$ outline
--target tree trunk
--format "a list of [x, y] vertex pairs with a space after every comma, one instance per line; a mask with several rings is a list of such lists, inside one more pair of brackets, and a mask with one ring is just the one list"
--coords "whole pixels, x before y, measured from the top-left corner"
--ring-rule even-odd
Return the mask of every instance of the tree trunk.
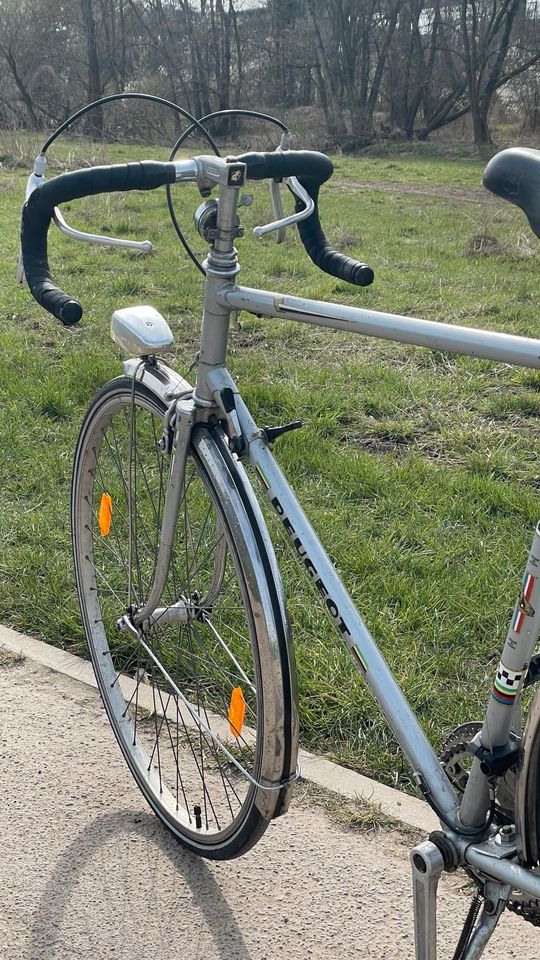
[[314, 33], [315, 44], [321, 81], [319, 87], [321, 100], [329, 138], [337, 145], [341, 145], [347, 138], [347, 129], [343, 112], [341, 99], [328, 60], [318, 23], [314, 0], [307, 0], [308, 11]]
[[485, 104], [476, 101], [471, 107], [471, 117], [473, 125], [473, 131], [474, 143], [480, 153], [486, 153], [494, 144], [490, 131], [488, 123], [488, 110]]
[[[89, 101], [94, 101], [102, 98], [102, 92], [95, 26], [92, 9], [92, 0], [80, 0], [87, 51], [88, 60], [87, 95]], [[103, 113], [101, 107], [93, 110], [88, 114], [86, 122], [86, 129], [89, 135], [98, 139], [102, 137], [103, 131]]]
[[4, 58], [7, 63], [25, 106], [28, 113], [30, 124], [33, 129], [39, 129], [39, 124], [38, 119], [34, 109], [31, 96], [20, 74], [15, 57], [11, 49], [0, 45], [0, 53]]
[[499, 85], [510, 46], [510, 41], [515, 20], [520, 8], [520, 0], [486, 0], [483, 8], [478, 0], [461, 0], [460, 13], [460, 24], [465, 57], [465, 64], [475, 146], [482, 152], [494, 145], [489, 128], [488, 117], [495, 92]]

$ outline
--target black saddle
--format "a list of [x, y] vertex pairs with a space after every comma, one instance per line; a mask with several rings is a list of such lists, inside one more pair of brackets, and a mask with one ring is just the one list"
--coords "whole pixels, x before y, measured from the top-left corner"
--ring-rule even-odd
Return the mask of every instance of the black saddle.
[[484, 172], [483, 185], [494, 194], [517, 205], [524, 211], [535, 234], [540, 238], [540, 150], [529, 148], [516, 147], [504, 150], [493, 157], [488, 164]]

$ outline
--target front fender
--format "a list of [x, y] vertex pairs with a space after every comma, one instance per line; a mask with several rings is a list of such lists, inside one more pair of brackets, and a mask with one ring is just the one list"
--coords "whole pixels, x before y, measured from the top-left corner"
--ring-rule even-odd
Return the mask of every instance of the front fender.
[[168, 405], [175, 397], [193, 390], [192, 385], [173, 369], [161, 360], [150, 363], [141, 362], [140, 358], [130, 358], [123, 362], [124, 374], [131, 378], [136, 377], [137, 381], [144, 383]]

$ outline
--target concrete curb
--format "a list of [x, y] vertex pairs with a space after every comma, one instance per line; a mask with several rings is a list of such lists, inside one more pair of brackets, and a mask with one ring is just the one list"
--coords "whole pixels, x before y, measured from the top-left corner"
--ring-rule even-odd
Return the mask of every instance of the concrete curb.
[[[360, 799], [380, 807], [382, 813], [427, 834], [432, 830], [440, 828], [435, 815], [424, 801], [407, 795], [321, 757], [301, 750], [300, 759], [302, 777], [325, 789], [351, 800]], [[1, 625], [0, 626], [0, 646], [75, 680], [96, 688], [97, 685], [91, 663], [65, 651]]]

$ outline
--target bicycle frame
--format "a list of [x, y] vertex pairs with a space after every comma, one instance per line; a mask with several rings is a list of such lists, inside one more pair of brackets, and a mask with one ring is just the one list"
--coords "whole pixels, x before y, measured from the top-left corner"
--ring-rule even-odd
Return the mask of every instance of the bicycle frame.
[[[182, 437], [181, 446], [187, 445], [192, 425], [208, 419], [210, 413], [216, 411], [216, 403], [198, 395], [200, 389], [209, 397], [218, 398], [225, 389], [233, 390], [238, 426], [246, 443], [247, 454], [265, 492], [289, 537], [297, 557], [317, 588], [338, 634], [346, 644], [357, 667], [376, 698], [416, 775], [417, 782], [427, 788], [439, 808], [454, 825], [454, 840], [461, 848], [464, 861], [499, 882], [525, 891], [533, 897], [540, 898], [540, 877], [508, 860], [511, 850], [500, 852], [491, 841], [473, 843], [463, 835], [463, 825], [458, 818], [458, 798], [435, 753], [318, 538], [243, 401], [225, 365], [201, 363], [193, 405], [182, 399], [177, 404], [185, 424], [179, 426], [177, 436]], [[458, 344], [461, 354], [502, 360], [512, 356], [513, 363], [540, 368], [540, 341], [407, 318], [397, 317], [395, 330], [392, 325], [392, 315], [327, 305], [334, 314], [331, 324], [356, 324], [355, 332], [364, 333], [368, 324], [374, 324], [381, 315], [385, 320], [385, 333], [388, 338], [404, 341], [402, 324], [410, 324], [413, 335], [427, 346], [440, 348], [441, 343], [451, 343], [456, 331], [469, 334], [473, 340], [474, 353], [462, 339]], [[224, 303], [242, 304], [242, 309], [261, 314], [261, 301], [268, 303], [273, 294], [234, 287], [229, 284], [219, 296]], [[172, 471], [176, 476], [167, 494], [164, 516], [170, 516], [181, 487], [177, 476], [183, 472], [184, 451], [177, 448]], [[161, 576], [166, 577], [168, 564], [159, 558], [152, 594], [159, 596]], [[297, 300], [303, 309], [313, 304], [313, 313], [302, 314], [319, 326], [317, 311], [327, 306], [314, 301]], [[527, 663], [530, 658], [538, 630], [538, 615], [527, 635]], [[125, 363], [126, 372], [133, 377], [141, 362], [132, 360]], [[481, 793], [477, 804], [479, 813], [485, 818], [485, 798]], [[163, 523], [163, 540], [169, 542], [172, 535]], [[147, 606], [136, 617], [139, 622], [148, 616]], [[201, 342], [201, 357], [208, 358], [209, 353]], [[180, 379], [180, 388], [184, 393], [189, 384]], [[157, 368], [154, 375], [162, 376]], [[287, 298], [288, 303], [298, 299]]]
[[[418, 783], [426, 786], [437, 806], [459, 831], [464, 825], [456, 818], [458, 807], [456, 795], [411, 709], [313, 529], [244, 403], [226, 368], [218, 367], [206, 373], [203, 384], [198, 378], [197, 393], [201, 386], [213, 398], [227, 388], [233, 391], [241, 432], [247, 444], [249, 459], [305, 570], [315, 584], [338, 633], [349, 649], [355, 665], [370, 687], [411, 765]], [[401, 342], [415, 343], [435, 349], [448, 349], [471, 356], [502, 360], [540, 369], [540, 341], [352, 308], [234, 286], [222, 289], [218, 299], [224, 306], [270, 317], [280, 316], [361, 334], [382, 336]], [[537, 617], [530, 634], [522, 638], [518, 657], [527, 665], [532, 654], [540, 625]], [[470, 811], [472, 824], [483, 823], [490, 800], [486, 790], [477, 792], [477, 802]], [[507, 706], [499, 706], [505, 718], [510, 712]], [[508, 737], [509, 721], [502, 734], [503, 741]]]
[[[206, 260], [205, 298], [197, 378], [192, 400], [180, 399], [177, 405], [176, 445], [164, 513], [166, 519], [177, 515], [182, 477], [191, 430], [199, 423], [217, 419], [225, 425], [233, 450], [248, 458], [308, 577], [313, 581], [340, 638], [346, 643], [354, 662], [376, 698], [413, 769], [415, 782], [441, 813], [461, 862], [479, 872], [494, 889], [493, 902], [503, 904], [511, 888], [517, 888], [540, 900], [540, 876], [515, 863], [516, 845], [501, 849], [484, 829], [490, 801], [487, 778], [475, 757], [462, 807], [455, 791], [409, 705], [270, 450], [264, 432], [257, 427], [225, 365], [230, 313], [241, 310], [267, 318], [282, 318], [455, 353], [540, 369], [540, 344], [538, 340], [344, 306], [238, 286], [234, 281], [239, 268], [232, 240], [235, 235], [237, 191], [230, 187], [221, 187], [217, 237]], [[516, 694], [505, 702], [491, 699], [487, 713], [493, 738], [486, 738], [490, 748], [508, 744], [523, 680], [540, 631], [540, 576], [533, 576], [533, 586], [526, 598], [538, 612], [531, 615], [518, 601], [516, 612], [525, 611], [526, 626], [521, 633], [510, 627], [500, 666], [519, 663], [521, 674], [515, 669]], [[435, 845], [429, 841], [412, 851], [417, 931], [417, 957], [432, 960], [436, 957], [435, 931], [435, 896], [438, 879], [445, 864]], [[172, 534], [164, 522], [150, 601], [132, 618], [135, 627], [152, 614], [166, 577]], [[501, 912], [502, 905], [481, 919], [475, 943], [467, 957], [478, 957]], [[536, 530], [527, 570], [540, 568], [540, 527]], [[135, 376], [134, 360], [126, 362], [126, 371]]]

